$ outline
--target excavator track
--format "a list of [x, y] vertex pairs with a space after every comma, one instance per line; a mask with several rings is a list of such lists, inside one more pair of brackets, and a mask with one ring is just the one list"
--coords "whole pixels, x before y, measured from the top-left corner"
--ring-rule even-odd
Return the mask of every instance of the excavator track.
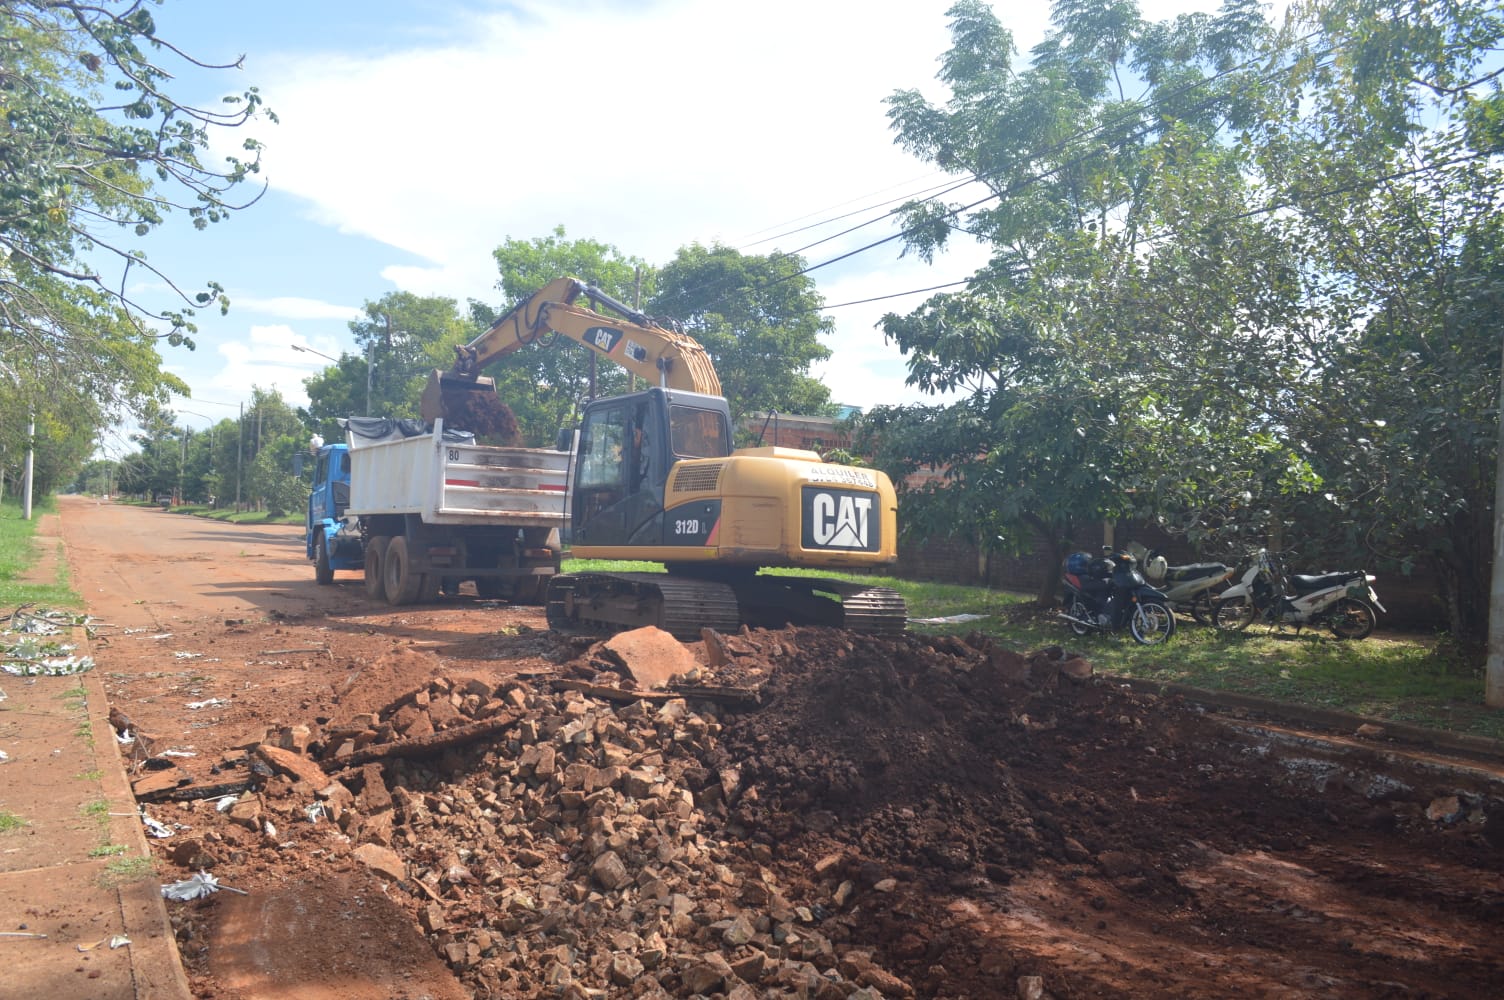
[[815, 581], [829, 586], [840, 595], [843, 612], [843, 627], [858, 632], [877, 634], [898, 634], [905, 630], [907, 622], [907, 607], [902, 595], [889, 588], [868, 586], [833, 580]]
[[546, 613], [549, 626], [563, 631], [604, 634], [653, 625], [684, 641], [699, 640], [702, 627], [731, 632], [741, 625], [735, 590], [723, 583], [652, 573], [585, 573], [555, 575], [549, 582]]
[[653, 625], [686, 642], [698, 639], [704, 627], [728, 633], [744, 625], [775, 628], [791, 624], [831, 626], [871, 634], [899, 634], [907, 627], [906, 604], [897, 591], [840, 580], [802, 577], [760, 576], [726, 582], [662, 573], [580, 573], [553, 576], [548, 588], [547, 617], [549, 626], [563, 631], [604, 634]]

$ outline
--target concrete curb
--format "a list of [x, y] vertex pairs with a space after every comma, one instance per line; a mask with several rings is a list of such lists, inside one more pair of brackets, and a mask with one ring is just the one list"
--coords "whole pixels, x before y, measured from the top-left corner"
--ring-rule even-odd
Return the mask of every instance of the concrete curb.
[[[143, 1000], [193, 1000], [161, 889], [161, 882], [154, 872], [149, 878], [118, 886], [115, 891], [124, 927], [131, 940], [130, 956], [137, 997]], [[112, 841], [129, 845], [134, 856], [153, 858], [143, 825], [137, 817], [138, 809], [108, 714], [108, 699], [96, 668], [83, 675], [89, 716], [101, 784], [110, 810]], [[79, 644], [87, 648], [86, 637]]]

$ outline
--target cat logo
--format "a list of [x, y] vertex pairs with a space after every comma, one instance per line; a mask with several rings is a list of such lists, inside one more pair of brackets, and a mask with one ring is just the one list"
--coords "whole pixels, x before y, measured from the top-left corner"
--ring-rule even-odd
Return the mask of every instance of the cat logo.
[[873, 516], [875, 497], [869, 493], [841, 490], [804, 487], [804, 510], [803, 545], [808, 548], [874, 551], [878, 548], [878, 524]]
[[592, 347], [606, 354], [610, 354], [624, 335], [622, 330], [603, 326], [594, 326], [587, 329], [584, 333], [582, 339], [586, 345]]

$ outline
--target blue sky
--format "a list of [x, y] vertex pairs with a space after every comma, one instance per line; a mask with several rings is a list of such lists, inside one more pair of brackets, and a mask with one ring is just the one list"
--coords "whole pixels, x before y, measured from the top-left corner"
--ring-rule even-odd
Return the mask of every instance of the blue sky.
[[[347, 325], [364, 303], [397, 289], [501, 304], [491, 250], [505, 239], [544, 237], [557, 225], [662, 265], [683, 245], [718, 241], [756, 253], [793, 250], [826, 232], [753, 241], [925, 189], [945, 178], [895, 147], [881, 101], [896, 89], [915, 87], [939, 98], [934, 75], [947, 42], [947, 0], [716, 3], [705, 0], [582, 0], [500, 3], [483, 0], [263, 0], [253, 6], [221, 0], [170, 0], [155, 12], [160, 36], [207, 62], [245, 61], [243, 71], [181, 73], [181, 95], [202, 102], [255, 84], [282, 121], [253, 128], [267, 146], [264, 175], [270, 187], [259, 204], [204, 232], [173, 224], [144, 246], [152, 263], [190, 288], [210, 278], [223, 283], [234, 304], [227, 317], [201, 314], [196, 352], [162, 346], [166, 366], [193, 386], [192, 399], [175, 401], [183, 423], [196, 427], [232, 415], [254, 386], [276, 389], [295, 406], [307, 401], [301, 381], [327, 363], [291, 347], [297, 343], [334, 357], [355, 346]], [[816, 369], [838, 402], [863, 406], [920, 399], [904, 382], [903, 358], [873, 328], [883, 312], [913, 309], [924, 297], [916, 296], [833, 310], [832, 359]], [[929, 265], [900, 256], [896, 242], [813, 273], [827, 303], [842, 303], [962, 280], [982, 262], [978, 247], [962, 245]], [[1024, 52], [1042, 37], [1049, 5], [996, 5]], [[885, 223], [805, 253], [812, 264], [892, 233]], [[1142, 12], [1153, 19], [1216, 6], [1208, 0], [1146, 0]]]

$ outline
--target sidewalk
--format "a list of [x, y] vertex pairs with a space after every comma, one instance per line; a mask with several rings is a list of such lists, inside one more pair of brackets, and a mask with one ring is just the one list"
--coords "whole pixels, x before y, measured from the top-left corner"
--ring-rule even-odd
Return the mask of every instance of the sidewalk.
[[[108, 717], [108, 705], [98, 667], [74, 676], [25, 678], [0, 673], [0, 749], [7, 757], [0, 765], [0, 1000], [46, 997], [50, 1000], [189, 1000], [191, 995], [160, 893], [160, 885]], [[58, 514], [48, 514], [38, 523], [35, 580], [55, 580], [61, 545]], [[76, 636], [80, 655], [88, 652], [85, 636]]]

